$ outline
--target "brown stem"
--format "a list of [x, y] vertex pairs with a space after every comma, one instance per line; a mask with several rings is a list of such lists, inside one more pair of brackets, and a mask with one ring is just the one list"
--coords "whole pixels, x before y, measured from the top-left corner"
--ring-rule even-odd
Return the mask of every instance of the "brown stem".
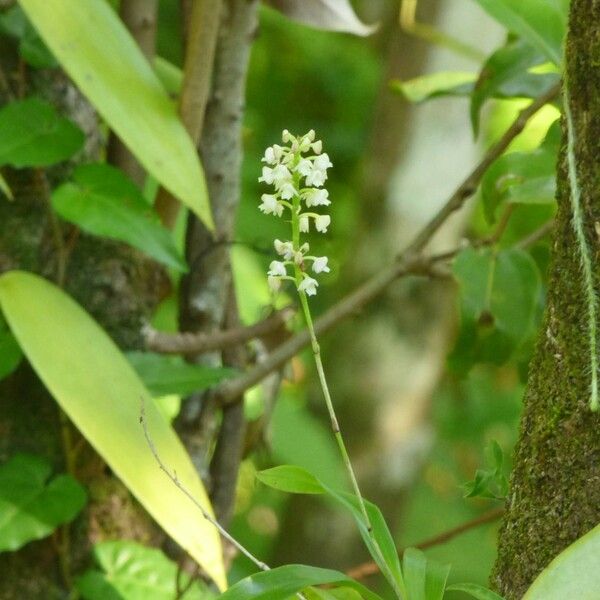
[[[211, 500], [215, 514], [221, 525], [227, 527], [233, 514], [238, 474], [243, 452], [243, 447], [246, 430], [246, 422], [244, 412], [243, 393], [237, 400], [224, 407], [222, 411], [222, 420], [210, 465], [210, 470], [212, 487]], [[245, 348], [240, 345], [229, 348], [223, 352], [223, 361], [225, 365], [243, 369], [247, 359]], [[239, 328], [239, 315], [232, 282], [229, 297], [229, 304], [226, 319], [227, 325]]]
[[[157, 21], [158, 0], [121, 0], [120, 9], [120, 17], [127, 28], [148, 60], [153, 60], [155, 52]], [[138, 185], [142, 185], [145, 177], [145, 171], [143, 167], [115, 133], [111, 132], [107, 149], [107, 161], [111, 164], [116, 166], [124, 172]]]
[[273, 333], [283, 328], [295, 312], [292, 307], [287, 307], [248, 327], [237, 327], [212, 333], [200, 332], [195, 333], [185, 332], [173, 334], [161, 332], [148, 328], [144, 331], [146, 346], [148, 350], [164, 354], [198, 354], [227, 348], [243, 344], [253, 339], [262, 337]]
[[[182, 121], [196, 146], [201, 139], [205, 114], [210, 92], [222, 5], [222, 0], [196, 0], [191, 7], [189, 25], [187, 30], [184, 75], [179, 106], [179, 111]], [[179, 202], [165, 189], [161, 187], [155, 201], [155, 208], [165, 226], [172, 229], [176, 221], [179, 210]]]
[[[445, 543], [465, 532], [480, 526], [484, 524], [492, 522], [498, 519], [503, 515], [504, 511], [503, 507], [498, 507], [462, 524], [410, 546], [416, 548], [423, 550]], [[353, 579], [360, 580], [379, 572], [379, 567], [375, 562], [369, 561], [354, 567], [346, 571], [346, 574]], [[403, 554], [404, 549], [398, 549], [399, 556]]]

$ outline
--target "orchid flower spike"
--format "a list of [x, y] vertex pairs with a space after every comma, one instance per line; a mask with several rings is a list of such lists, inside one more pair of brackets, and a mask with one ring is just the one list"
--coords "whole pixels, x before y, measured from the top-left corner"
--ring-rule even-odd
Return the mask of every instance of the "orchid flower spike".
[[312, 230], [321, 233], [326, 233], [331, 223], [331, 215], [302, 210], [317, 207], [328, 207], [331, 203], [328, 191], [323, 187], [328, 177], [327, 170], [333, 166], [327, 153], [323, 152], [322, 140], [317, 140], [314, 130], [300, 136], [295, 136], [285, 129], [282, 134], [282, 145], [276, 144], [266, 149], [262, 161], [264, 165], [258, 181], [274, 187], [270, 193], [262, 194], [259, 208], [265, 215], [273, 215], [281, 219], [288, 210], [292, 229], [290, 241], [274, 240], [274, 249], [281, 259], [272, 261], [267, 274], [269, 286], [273, 293], [279, 291], [284, 280], [293, 280], [299, 293], [311, 296], [317, 293], [318, 281], [306, 273], [312, 262], [312, 273], [317, 274], [330, 272], [327, 256], [309, 256], [309, 244], [301, 241], [301, 234], [308, 233]]

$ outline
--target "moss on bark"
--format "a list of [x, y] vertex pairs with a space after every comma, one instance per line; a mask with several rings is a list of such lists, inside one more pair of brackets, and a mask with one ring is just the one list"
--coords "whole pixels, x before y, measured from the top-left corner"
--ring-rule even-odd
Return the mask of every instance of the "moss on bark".
[[[498, 557], [493, 574], [493, 584], [509, 600], [520, 598], [541, 570], [566, 547], [600, 522], [600, 414], [590, 412], [590, 360], [588, 311], [586, 307], [580, 256], [574, 232], [566, 160], [566, 134], [558, 163], [558, 211], [553, 242], [546, 313], [531, 366], [505, 519], [500, 532]], [[591, 251], [597, 290], [600, 273], [599, 261], [600, 183], [600, 134], [600, 4], [595, 0], [572, 0], [566, 55], [570, 97], [577, 141], [575, 150], [578, 176], [581, 187], [585, 232]]]

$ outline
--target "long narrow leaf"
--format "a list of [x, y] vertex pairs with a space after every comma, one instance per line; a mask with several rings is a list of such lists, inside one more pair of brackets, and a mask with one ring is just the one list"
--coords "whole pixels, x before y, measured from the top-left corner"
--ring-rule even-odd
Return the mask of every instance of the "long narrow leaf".
[[337, 571], [302, 565], [287, 565], [272, 570], [259, 572], [242, 580], [233, 586], [226, 592], [220, 596], [220, 600], [286, 600], [294, 594], [310, 586], [325, 584], [340, 584], [355, 589], [367, 600], [381, 600], [378, 596], [342, 573]]
[[174, 431], [162, 417], [136, 373], [110, 338], [85, 311], [60, 289], [36, 275], [19, 271], [12, 271], [0, 276], [0, 305], [7, 321], [27, 358], [48, 389], [73, 422], [118, 476], [169, 535], [191, 554], [223, 590], [226, 586], [220, 539], [214, 527], [205, 520], [191, 501], [164, 476], [148, 447], [139, 420], [141, 398], [146, 400], [147, 425], [157, 450], [165, 464], [176, 473], [179, 480], [207, 511], [211, 510], [205, 490], [186, 451]]
[[23, 9], [61, 65], [108, 123], [151, 174], [163, 185], [200, 217], [208, 227], [212, 229], [212, 220], [204, 178], [195, 147], [178, 116], [175, 107], [143, 54], [106, 0], [19, 0]]

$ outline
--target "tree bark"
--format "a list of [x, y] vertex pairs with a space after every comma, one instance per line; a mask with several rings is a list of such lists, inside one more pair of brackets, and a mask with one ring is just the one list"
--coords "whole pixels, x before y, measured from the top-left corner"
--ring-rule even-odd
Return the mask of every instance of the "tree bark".
[[[542, 569], [566, 547], [600, 522], [600, 415], [590, 411], [590, 364], [589, 319], [579, 247], [575, 235], [567, 163], [567, 138], [564, 132], [558, 167], [558, 211], [554, 233], [546, 313], [531, 366], [505, 519], [500, 533], [498, 557], [492, 577], [494, 585], [509, 600], [520, 598]], [[576, 144], [574, 148], [581, 196], [585, 235], [590, 248], [597, 294], [600, 246], [597, 226], [600, 218], [600, 163], [600, 4], [595, 0], [572, 0], [566, 51], [566, 68]]]
[[[211, 331], [223, 329], [227, 322], [236, 322], [236, 317], [227, 314], [227, 307], [232, 305], [233, 286], [230, 259], [230, 246], [233, 236], [235, 218], [240, 196], [240, 182], [242, 155], [242, 122], [245, 103], [246, 80], [251, 46], [257, 31], [258, 0], [225, 0], [222, 7], [220, 27], [216, 50], [211, 94], [206, 110], [200, 147], [215, 223], [214, 235], [195, 217], [190, 215], [187, 228], [186, 251], [190, 272], [182, 281], [180, 299], [181, 311], [180, 322], [182, 331]], [[242, 398], [237, 399], [237, 406], [223, 412], [220, 434], [216, 435], [217, 424], [215, 403], [205, 394], [196, 394], [186, 402], [178, 419], [178, 430], [200, 473], [208, 480], [209, 452], [214, 436], [218, 437], [214, 452], [215, 461], [210, 470], [215, 486], [212, 490], [213, 507], [220, 521], [225, 524], [231, 515], [245, 427], [242, 411]], [[229, 360], [218, 352], [201, 358], [216, 364]]]
[[[83, 234], [51, 213], [49, 198], [51, 188], [65, 181], [77, 164], [97, 160], [103, 143], [98, 119], [93, 109], [60, 70], [36, 71], [18, 67], [18, 53], [15, 45], [0, 36], [0, 69], [4, 73], [7, 87], [0, 91], [0, 105], [16, 98], [19, 90], [41, 96], [78, 124], [86, 134], [85, 147], [73, 160], [47, 169], [2, 169], [15, 198], [13, 202], [0, 201], [0, 274], [11, 269], [24, 269], [63, 283], [66, 291], [88, 310], [122, 348], [143, 348], [142, 328], [160, 299], [167, 293], [169, 284], [163, 269], [137, 251], [125, 245]], [[88, 559], [90, 544], [103, 539], [121, 537], [148, 542], [156, 541], [157, 529], [143, 509], [131, 497], [125, 487], [112, 476], [98, 456], [62, 418], [58, 406], [24, 360], [17, 371], [0, 382], [0, 463], [18, 452], [28, 452], [46, 457], [58, 474], [66, 470], [61, 435], [66, 428], [79, 448], [75, 475], [89, 490], [89, 502], [81, 516], [67, 529], [61, 528], [52, 536], [26, 545], [19, 551], [2, 554], [0, 561], [0, 600], [52, 600], [66, 597], [71, 572], [80, 570]], [[70, 537], [70, 545], [62, 545]], [[12, 85], [19, 76], [18, 85]]]

